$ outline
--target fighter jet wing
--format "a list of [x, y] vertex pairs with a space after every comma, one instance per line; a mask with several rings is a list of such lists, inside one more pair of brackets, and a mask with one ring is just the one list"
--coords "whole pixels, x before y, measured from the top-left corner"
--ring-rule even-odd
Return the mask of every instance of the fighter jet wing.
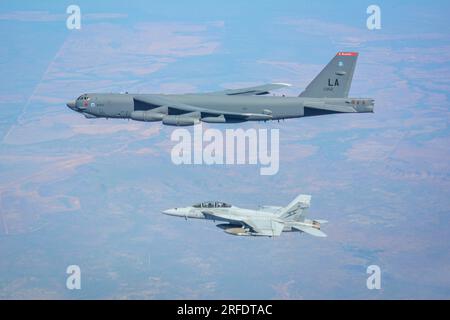
[[283, 207], [277, 206], [261, 206], [260, 205], [259, 210], [272, 213], [279, 213], [280, 211]]
[[220, 218], [221, 220], [225, 220], [232, 223], [239, 223], [244, 224], [250, 227], [255, 232], [260, 235], [271, 236], [277, 236], [281, 235], [284, 227], [284, 223], [280, 220], [268, 218], [244, 217], [222, 213], [220, 213], [209, 211], [202, 211], [203, 214], [208, 216], [211, 218]]
[[290, 84], [282, 83], [269, 83], [271, 84], [267, 84], [251, 87], [242, 88], [234, 89], [229, 89], [221, 91], [205, 93], [205, 94], [212, 95], [263, 95], [271, 93], [269, 92], [271, 91], [291, 86]]
[[223, 116], [226, 118], [230, 118], [246, 120], [250, 119], [253, 120], [269, 120], [273, 117], [267, 114], [251, 113], [239, 113], [205, 108], [181, 103], [173, 101], [168, 98], [161, 95], [151, 95], [153, 96], [138, 97], [134, 97], [134, 100], [142, 104], [144, 104], [149, 108], [145, 110], [154, 110], [155, 112], [159, 112], [163, 111], [168, 113], [177, 115], [184, 114], [200, 114], [201, 117], [205, 116], [209, 118], [216, 116], [217, 117]]

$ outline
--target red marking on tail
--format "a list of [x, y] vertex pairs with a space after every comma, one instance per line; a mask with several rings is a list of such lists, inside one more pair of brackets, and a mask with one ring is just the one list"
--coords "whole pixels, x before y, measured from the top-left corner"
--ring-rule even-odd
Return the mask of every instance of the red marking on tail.
[[358, 56], [358, 52], [339, 52], [338, 51], [337, 56]]

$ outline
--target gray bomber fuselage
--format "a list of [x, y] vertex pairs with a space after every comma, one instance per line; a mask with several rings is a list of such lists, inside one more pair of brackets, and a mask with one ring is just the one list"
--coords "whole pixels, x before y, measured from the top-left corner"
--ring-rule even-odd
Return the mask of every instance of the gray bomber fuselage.
[[[271, 120], [275, 120], [336, 113], [347, 113], [344, 111], [340, 112], [332, 110], [325, 110], [319, 108], [329, 105], [346, 107], [351, 106], [355, 109], [348, 112], [373, 112], [373, 101], [370, 99], [358, 98], [311, 98], [276, 96], [238, 96], [216, 95], [192, 94], [169, 95], [155, 94], [126, 94], [104, 93], [93, 93], [84, 95], [89, 99], [87, 103], [83, 100], [77, 100], [74, 109], [88, 116], [110, 118], [130, 118], [133, 111], [147, 111], [152, 110], [152, 106], [139, 102], [143, 99], [162, 98], [178, 103], [195, 106], [213, 111], [224, 111], [236, 113], [271, 114]], [[169, 108], [168, 115], [179, 115], [175, 108], [172, 112]], [[356, 106], [352, 101], [362, 102]], [[260, 120], [250, 118], [242, 121]], [[209, 112], [201, 112], [206, 115]]]
[[338, 52], [335, 56], [298, 97], [274, 96], [268, 94], [273, 90], [277, 90], [290, 85], [281, 83], [273, 83], [250, 87], [205, 93], [191, 94], [116, 94], [94, 93], [82, 95], [75, 101], [66, 104], [73, 110], [79, 112], [90, 118], [127, 118], [139, 121], [160, 121], [164, 124], [177, 126], [192, 125], [202, 122], [213, 123], [231, 123], [249, 121], [263, 121], [323, 115], [335, 113], [356, 113], [373, 112], [374, 100], [369, 98], [349, 98], [348, 95], [356, 64], [358, 53], [354, 52]]

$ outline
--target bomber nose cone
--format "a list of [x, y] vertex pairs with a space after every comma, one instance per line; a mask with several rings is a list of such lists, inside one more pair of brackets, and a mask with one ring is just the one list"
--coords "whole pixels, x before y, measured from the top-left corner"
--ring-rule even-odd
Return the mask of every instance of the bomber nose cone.
[[73, 109], [76, 107], [76, 101], [70, 101], [65, 104], [70, 108]]

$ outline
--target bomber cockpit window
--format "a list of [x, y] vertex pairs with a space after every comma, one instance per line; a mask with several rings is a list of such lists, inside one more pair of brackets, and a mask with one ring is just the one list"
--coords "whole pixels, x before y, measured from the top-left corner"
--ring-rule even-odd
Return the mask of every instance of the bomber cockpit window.
[[201, 208], [201, 204], [194, 204], [193, 207], [196, 208]]

